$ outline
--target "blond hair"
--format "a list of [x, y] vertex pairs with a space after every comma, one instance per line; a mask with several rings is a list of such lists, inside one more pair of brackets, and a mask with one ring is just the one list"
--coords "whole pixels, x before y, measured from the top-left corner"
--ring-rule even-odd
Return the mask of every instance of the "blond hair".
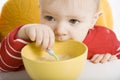
[[[73, 4], [73, 5], [77, 2], [75, 1], [79, 1], [78, 4], [79, 6], [79, 2], [84, 2], [91, 1], [89, 0], [38, 0], [40, 1], [40, 5], [48, 5], [52, 3], [53, 4], [55, 2], [59, 2], [60, 1], [64, 4], [62, 5], [71, 4], [69, 5]], [[91, 0], [93, 2], [94, 2], [94, 3], [96, 6], [96, 10], [100, 9], [99, 8], [100, 2], [100, 0]]]

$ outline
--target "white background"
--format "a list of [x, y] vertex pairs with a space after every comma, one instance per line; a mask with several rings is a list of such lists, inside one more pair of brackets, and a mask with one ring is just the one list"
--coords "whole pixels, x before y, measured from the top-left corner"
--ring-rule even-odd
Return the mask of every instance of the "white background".
[[114, 30], [116, 33], [120, 41], [120, 7], [119, 9], [120, 4], [120, 0], [108, 0], [112, 9], [112, 12], [114, 20]]

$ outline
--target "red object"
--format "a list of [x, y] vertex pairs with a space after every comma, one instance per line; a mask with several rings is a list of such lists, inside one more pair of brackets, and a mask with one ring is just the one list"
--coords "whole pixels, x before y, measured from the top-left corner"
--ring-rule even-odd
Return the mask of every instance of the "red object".
[[[104, 54], [109, 53], [114, 55], [118, 54], [119, 55], [117, 56], [120, 60], [120, 42], [116, 37], [115, 33], [111, 30], [107, 28], [100, 26], [96, 26], [92, 29], [90, 29], [88, 34], [83, 42], [88, 46], [88, 59], [90, 59], [93, 55], [98, 54]], [[14, 30], [1, 42], [0, 55], [0, 70], [5, 71], [15, 71], [21, 69], [21, 66], [23, 66], [21, 55], [21, 50], [24, 46], [30, 42], [31, 41], [27, 41], [22, 39], [17, 38], [16, 35], [17, 31], [19, 30], [21, 26], [19, 27]]]
[[[90, 59], [93, 55], [98, 54], [104, 54], [109, 53], [115, 55], [116, 53], [116, 55], [120, 53], [120, 40], [119, 42], [114, 32], [111, 30], [105, 27], [100, 26], [96, 26], [92, 29], [90, 29], [88, 34], [83, 42], [88, 46], [88, 59]], [[116, 56], [120, 59], [120, 55]]]

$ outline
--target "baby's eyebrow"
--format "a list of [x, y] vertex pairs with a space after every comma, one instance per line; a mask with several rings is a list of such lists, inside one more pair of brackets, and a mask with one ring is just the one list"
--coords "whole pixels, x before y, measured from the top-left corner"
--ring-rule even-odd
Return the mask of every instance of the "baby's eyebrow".
[[85, 16], [78, 16], [74, 15], [76, 16], [66, 16], [69, 18], [81, 19], [85, 19]]
[[46, 13], [52, 15], [57, 16], [55, 11], [43, 10], [41, 11], [44, 13]]
[[41, 11], [49, 13], [53, 12], [56, 13], [55, 10], [47, 8], [42, 8], [42, 10]]

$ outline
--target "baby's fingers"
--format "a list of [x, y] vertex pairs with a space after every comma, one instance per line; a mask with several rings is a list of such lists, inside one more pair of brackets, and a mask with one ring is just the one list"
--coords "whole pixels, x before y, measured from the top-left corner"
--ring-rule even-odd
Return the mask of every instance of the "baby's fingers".
[[42, 44], [43, 38], [43, 31], [41, 29], [41, 31], [38, 29], [36, 29], [36, 46], [40, 46]]
[[49, 36], [49, 32], [45, 30], [43, 30], [43, 38], [42, 45], [42, 49], [45, 50], [48, 48], [50, 39]]
[[112, 55], [109, 59], [108, 61], [118, 60], [116, 59], [118, 59], [116, 55]]
[[99, 63], [103, 57], [103, 55], [99, 54], [94, 55], [91, 59], [91, 62], [95, 63]]
[[104, 63], [106, 62], [110, 59], [111, 55], [111, 54], [104, 54], [104, 55], [101, 61], [99, 62]]
[[51, 49], [55, 41], [55, 37], [53, 31], [49, 31], [49, 35], [50, 33], [49, 38], [49, 42], [48, 49]]
[[26, 34], [29, 38], [31, 41], [35, 41], [36, 34], [35, 30], [36, 32], [35, 28], [31, 28], [33, 27], [26, 29], [25, 34], [26, 32]]

